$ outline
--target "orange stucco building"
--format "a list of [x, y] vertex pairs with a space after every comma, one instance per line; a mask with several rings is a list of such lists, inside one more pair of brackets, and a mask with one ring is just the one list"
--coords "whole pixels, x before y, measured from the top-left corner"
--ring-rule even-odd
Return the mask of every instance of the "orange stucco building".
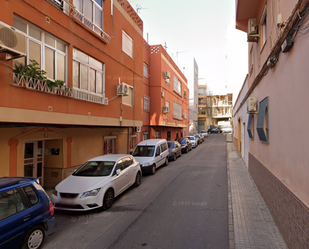
[[189, 116], [188, 118], [189, 108], [189, 91], [186, 78], [172, 59], [165, 50], [162, 45], [153, 45], [149, 46], [146, 41], [144, 44], [144, 115], [143, 125], [141, 133], [141, 139], [152, 138], [163, 138], [167, 140], [174, 140], [177, 138], [189, 135], [188, 128]]
[[[127, 153], [137, 142], [135, 130], [143, 124], [143, 105], [142, 101], [143, 91], [143, 22], [126, 0], [92, 0], [84, 3], [78, 0], [51, 0], [47, 1], [27, 0], [17, 0], [15, 1], [2, 1], [0, 11], [0, 79], [0, 144], [1, 176], [30, 176], [39, 177], [44, 187], [53, 187], [89, 158], [108, 153]], [[41, 73], [42, 79], [35, 78], [21, 66], [31, 64], [35, 66], [31, 60], [35, 60], [39, 69], [33, 70]]]
[[178, 137], [188, 135], [188, 99], [189, 93], [186, 78], [161, 45], [151, 46], [143, 39], [143, 22], [126, 0], [92, 0], [88, 1], [74, 0], [18, 0], [2, 2], [0, 12], [0, 155], [1, 161], [0, 176], [29, 176], [38, 177], [44, 187], [53, 187], [88, 159], [100, 155], [110, 153], [130, 153], [139, 141], [149, 138], [164, 138], [171, 141]]

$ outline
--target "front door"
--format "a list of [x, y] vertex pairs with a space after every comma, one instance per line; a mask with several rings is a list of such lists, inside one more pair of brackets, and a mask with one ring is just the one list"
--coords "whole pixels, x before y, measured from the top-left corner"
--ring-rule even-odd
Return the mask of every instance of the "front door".
[[40, 179], [40, 182], [42, 186], [43, 184], [43, 177], [44, 171], [43, 173], [44, 153], [44, 141], [32, 141], [30, 142], [25, 142], [24, 149], [24, 176], [32, 177], [36, 177]]

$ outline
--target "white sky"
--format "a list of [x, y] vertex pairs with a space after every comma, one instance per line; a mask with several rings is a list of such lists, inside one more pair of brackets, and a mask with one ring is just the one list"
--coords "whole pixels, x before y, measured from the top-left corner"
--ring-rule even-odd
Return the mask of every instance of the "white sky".
[[144, 38], [151, 45], [155, 45], [160, 44], [167, 47], [167, 51], [183, 72], [187, 78], [191, 90], [193, 75], [188, 75], [193, 64], [194, 57], [198, 65], [199, 71], [200, 84], [207, 84], [209, 90], [216, 94], [233, 93], [233, 100], [235, 101], [247, 73], [247, 52], [248, 46], [246, 40], [246, 33], [235, 29], [235, 0], [193, 0], [189, 1], [179, 0], [128, 0], [135, 10], [140, 6], [139, 15], [143, 21], [144, 27]]

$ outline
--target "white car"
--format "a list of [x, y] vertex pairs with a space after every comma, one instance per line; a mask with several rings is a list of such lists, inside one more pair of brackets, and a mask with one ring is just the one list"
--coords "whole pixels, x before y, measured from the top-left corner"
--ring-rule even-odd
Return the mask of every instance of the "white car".
[[155, 174], [157, 168], [163, 165], [167, 166], [169, 162], [168, 160], [169, 154], [167, 142], [165, 139], [148, 139], [139, 143], [136, 147], [133, 153], [133, 155], [137, 161], [141, 164], [141, 168], [143, 173], [149, 173], [153, 175]]
[[196, 148], [198, 144], [198, 142], [195, 136], [187, 136], [186, 139], [187, 137], [190, 141], [192, 146], [192, 148]]
[[109, 209], [112, 205], [114, 198], [126, 190], [132, 185], [139, 186], [141, 183], [142, 173], [140, 167], [140, 163], [136, 161], [133, 156], [125, 154], [110, 154], [93, 158], [88, 161], [79, 168], [71, 175], [58, 184], [52, 194], [51, 199], [55, 209], [61, 210], [80, 211], [84, 211], [102, 207], [103, 210]]

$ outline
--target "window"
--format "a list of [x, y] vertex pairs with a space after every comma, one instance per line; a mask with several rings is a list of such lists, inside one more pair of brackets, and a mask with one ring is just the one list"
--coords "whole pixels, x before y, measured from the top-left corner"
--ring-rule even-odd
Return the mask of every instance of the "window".
[[143, 140], [145, 140], [149, 139], [149, 132], [143, 132]]
[[174, 77], [173, 90], [180, 95], [181, 95], [181, 83], [175, 75]]
[[76, 8], [77, 11], [81, 14], [79, 17], [80, 21], [82, 22], [88, 27], [95, 31], [96, 27], [102, 30], [103, 26], [103, 11], [102, 0], [73, 0], [73, 3]]
[[261, 45], [264, 46], [265, 42], [266, 44], [267, 36], [267, 5], [264, 6], [264, 7], [260, 21], [261, 33], [262, 38], [261, 41], [262, 41]]
[[26, 34], [27, 52], [26, 63], [24, 58], [20, 58], [13, 61], [16, 63], [29, 64], [31, 60], [36, 60], [39, 64], [40, 68], [46, 72], [46, 77], [51, 80], [59, 80], [66, 81], [67, 65], [67, 44], [61, 40], [31, 24], [20, 18], [14, 17], [14, 27], [19, 30]]
[[39, 200], [37, 195], [32, 186], [25, 186], [27, 187], [23, 187], [24, 191], [26, 194], [31, 204], [32, 205], [36, 205], [34, 204], [38, 203]]
[[181, 121], [182, 117], [182, 105], [174, 101], [173, 108], [173, 118], [178, 119], [180, 119]]
[[144, 96], [144, 111], [148, 111], [149, 113], [150, 109], [150, 104], [149, 97], [148, 96]]
[[268, 119], [268, 97], [266, 97], [260, 102], [259, 107], [258, 117], [257, 124], [257, 131], [260, 141], [267, 142], [268, 144], [269, 140], [269, 136]]
[[116, 154], [117, 152], [117, 137], [115, 136], [107, 136], [105, 137], [104, 138], [104, 144], [103, 153], [106, 154]]
[[105, 74], [105, 65], [101, 62], [86, 54], [76, 49], [73, 49], [73, 87], [79, 91], [86, 92], [90, 92], [90, 93], [102, 96], [105, 92], [104, 78]]
[[17, 190], [13, 189], [5, 192], [0, 193], [0, 220], [2, 220], [21, 211], [25, 209], [27, 207], [25, 207], [19, 192]]
[[160, 132], [155, 131], [155, 139], [157, 139], [161, 138], [161, 136]]
[[126, 53], [126, 54], [132, 58], [133, 58], [133, 41], [132, 39], [126, 32], [122, 31], [122, 51]]
[[160, 153], [160, 146], [158, 146], [156, 150], [156, 154], [155, 155], [156, 157], [160, 155], [161, 151]]
[[167, 141], [170, 141], [171, 139], [171, 132], [169, 131], [167, 131]]
[[247, 128], [247, 130], [249, 138], [253, 139], [254, 137], [254, 114], [249, 114]]
[[167, 150], [168, 149], [167, 144], [168, 143], [164, 143], [160, 145], [161, 149], [161, 152], [163, 152]]
[[144, 77], [149, 78], [148, 67], [148, 66], [145, 62], [143, 65], [143, 73]]
[[134, 94], [133, 87], [130, 86], [129, 88], [128, 95], [126, 96], [122, 96], [122, 103], [129, 106], [133, 106], [134, 100]]
[[166, 113], [170, 113], [169, 109], [170, 111], [170, 104], [167, 100], [165, 103], [166, 108], [167, 106], [168, 108], [168, 112]]

